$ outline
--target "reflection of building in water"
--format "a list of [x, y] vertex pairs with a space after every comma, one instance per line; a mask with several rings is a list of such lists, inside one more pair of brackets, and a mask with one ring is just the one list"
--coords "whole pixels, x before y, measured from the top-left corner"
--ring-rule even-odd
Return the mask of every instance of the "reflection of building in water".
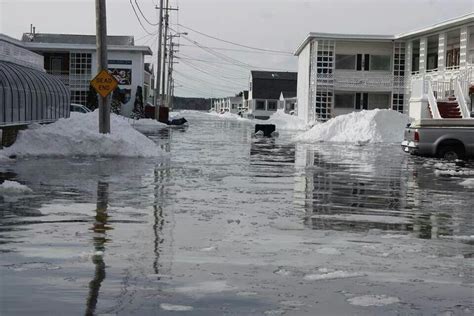
[[105, 245], [108, 241], [106, 234], [107, 230], [114, 229], [107, 224], [108, 216], [107, 212], [108, 204], [108, 183], [102, 182], [99, 181], [97, 191], [97, 204], [95, 220], [92, 228], [91, 228], [94, 233], [93, 239], [94, 247], [94, 254], [92, 257], [92, 261], [95, 266], [94, 278], [89, 282], [89, 292], [86, 304], [86, 315], [94, 315], [98, 300], [101, 285], [107, 275], [105, 270], [106, 266], [103, 257], [103, 253], [105, 250]]
[[385, 163], [383, 155], [371, 154], [362, 150], [346, 149], [342, 147], [332, 148], [328, 145], [324, 146], [324, 151], [312, 150], [309, 145], [298, 144], [296, 148], [295, 175], [295, 190], [294, 195], [296, 207], [304, 207], [307, 215], [306, 223], [314, 229], [342, 230], [347, 231], [366, 231], [373, 229], [404, 231], [413, 231], [421, 238], [432, 238], [440, 233], [451, 234], [448, 227], [452, 221], [451, 217], [445, 214], [423, 212], [419, 207], [421, 202], [417, 199], [410, 199], [407, 194], [413, 192], [415, 184], [407, 178], [407, 172], [397, 164], [392, 165]]
[[253, 138], [251, 142], [250, 153], [250, 162], [251, 166], [256, 166], [260, 168], [267, 166], [272, 167], [272, 170], [275, 170], [274, 165], [287, 165], [292, 166], [295, 162], [295, 144], [278, 144], [274, 138], [261, 137], [263, 138]]

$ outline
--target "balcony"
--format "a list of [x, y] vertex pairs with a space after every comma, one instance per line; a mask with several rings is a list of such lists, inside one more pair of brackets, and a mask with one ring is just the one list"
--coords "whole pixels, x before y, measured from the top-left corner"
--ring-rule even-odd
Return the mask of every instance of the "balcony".
[[334, 75], [334, 89], [361, 91], [391, 91], [394, 85], [399, 86], [404, 84], [404, 80], [400, 77], [394, 78], [391, 72], [380, 72], [358, 71], [336, 71]]

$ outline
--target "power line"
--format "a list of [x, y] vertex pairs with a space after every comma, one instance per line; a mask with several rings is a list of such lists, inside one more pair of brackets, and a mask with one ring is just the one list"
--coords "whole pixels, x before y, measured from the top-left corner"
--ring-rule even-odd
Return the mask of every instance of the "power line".
[[[271, 53], [259, 51], [256, 51], [240, 49], [225, 48], [221, 47], [217, 47], [203, 46], [204, 47], [215, 50], [230, 51], [236, 52], [240, 52], [254, 54], [266, 54], [264, 55], [273, 54]], [[181, 44], [181, 46], [190, 47], [196, 48], [196, 46], [195, 45]], [[279, 55], [283, 55], [281, 54], [276, 54]]]
[[150, 22], [146, 17], [142, 11], [139, 5], [137, 0], [134, 0], [137, 7], [140, 13], [146, 22], [152, 26], [158, 26], [159, 24], [159, 22], [155, 23]]
[[[182, 60], [182, 63], [196, 70], [214, 78], [216, 77], [216, 74], [213, 74], [202, 69], [194, 65], [188, 61]], [[233, 84], [232, 78], [226, 77], [221, 75], [217, 77], [219, 77], [222, 79], [220, 80], [226, 81]]]
[[135, 8], [133, 5], [132, 0], [130, 0], [130, 4], [139, 23], [142, 28], [147, 34], [152, 35], [156, 35], [152, 33], [147, 30], [141, 21]]
[[175, 70], [175, 72], [184, 78], [186, 78], [190, 80], [198, 81], [203, 83], [215, 86], [222, 86], [220, 87], [235, 89], [235, 86], [241, 84], [236, 84], [231, 86], [220, 83], [214, 83], [203, 79], [190, 76], [179, 71]]
[[212, 36], [183, 25], [181, 24], [177, 24], [180, 26], [186, 29], [194, 32], [206, 37], [216, 40], [233, 45], [242, 47], [259, 51], [277, 53], [291, 55], [293, 55], [293, 53], [285, 51], [267, 49], [259, 48], [246, 45], [237, 43], [230, 41], [222, 39]]

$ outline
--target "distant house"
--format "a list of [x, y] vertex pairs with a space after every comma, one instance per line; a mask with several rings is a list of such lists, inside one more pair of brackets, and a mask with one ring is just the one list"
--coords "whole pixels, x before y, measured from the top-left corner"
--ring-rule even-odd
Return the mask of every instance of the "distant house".
[[242, 90], [242, 106], [240, 110], [240, 111], [244, 112], [248, 112], [248, 104], [249, 92], [248, 90], [244, 90], [243, 92]]
[[144, 66], [144, 83], [143, 92], [144, 100], [143, 98], [144, 103], [154, 104], [154, 85], [155, 85], [154, 81], [155, 77], [154, 78], [153, 64], [151, 63], [145, 63]]
[[[34, 33], [24, 33], [21, 40], [24, 47], [44, 57], [44, 69], [50, 74], [61, 80], [69, 89], [72, 103], [87, 105], [87, 99], [89, 92], [89, 82], [97, 74], [96, 35], [53, 34]], [[151, 49], [146, 46], [135, 46], [134, 36], [108, 36], [108, 66], [109, 70], [119, 82], [119, 98], [121, 105], [121, 113], [127, 116], [131, 114], [134, 106], [135, 95], [138, 87], [144, 91], [146, 77], [151, 81], [151, 76], [145, 76], [144, 59], [146, 55], [152, 55]], [[144, 96], [144, 100], [149, 96]], [[151, 82], [146, 84], [150, 86]]]
[[247, 101], [248, 110], [246, 113], [247, 116], [259, 119], [268, 119], [273, 113], [277, 111], [279, 99], [282, 91], [296, 93], [297, 87], [297, 72], [282, 72], [260, 71], [251, 71], [250, 77], [248, 103]]
[[234, 97], [228, 97], [216, 99], [213, 102], [210, 109], [219, 113], [226, 112], [237, 113], [241, 111], [242, 107], [242, 97], [238, 96]]

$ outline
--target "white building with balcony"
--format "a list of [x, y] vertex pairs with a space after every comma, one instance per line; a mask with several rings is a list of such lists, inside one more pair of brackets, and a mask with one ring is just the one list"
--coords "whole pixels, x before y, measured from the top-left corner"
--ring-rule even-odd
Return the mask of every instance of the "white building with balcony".
[[[24, 47], [44, 57], [44, 69], [50, 74], [61, 80], [69, 89], [72, 103], [87, 105], [90, 88], [90, 81], [97, 73], [96, 36], [92, 35], [60, 34], [38, 33], [24, 33], [21, 40]], [[109, 70], [119, 82], [119, 96], [122, 114], [128, 116], [132, 113], [137, 89], [141, 89], [143, 94], [143, 100], [149, 100], [150, 88], [153, 78], [145, 69], [144, 59], [146, 55], [152, 55], [151, 49], [146, 46], [135, 46], [134, 36], [108, 36], [108, 66]]]
[[295, 53], [298, 59], [297, 114], [308, 122], [314, 120], [325, 121], [335, 116], [365, 109], [391, 109], [406, 113], [417, 119], [422, 118], [469, 117], [468, 108], [468, 95], [469, 87], [473, 82], [474, 36], [474, 13], [415, 31], [396, 35], [369, 35], [310, 33]]

